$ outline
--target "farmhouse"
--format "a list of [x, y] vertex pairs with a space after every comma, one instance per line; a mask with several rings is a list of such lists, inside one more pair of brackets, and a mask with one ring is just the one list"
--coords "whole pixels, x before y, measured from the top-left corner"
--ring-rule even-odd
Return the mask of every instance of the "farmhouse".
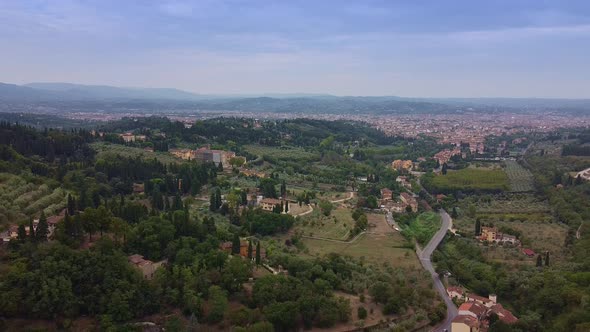
[[399, 176], [396, 178], [396, 182], [403, 186], [404, 188], [411, 189], [412, 187], [411, 183], [408, 180], [406, 176]]
[[130, 133], [123, 133], [125, 134], [120, 134], [120, 136], [123, 140], [123, 141], [127, 143], [132, 142], [140, 141], [144, 141], [146, 140], [146, 136], [144, 135], [137, 135]]
[[152, 279], [156, 270], [167, 262], [166, 260], [161, 261], [157, 262], [153, 262], [149, 260], [144, 259], [141, 255], [136, 254], [128, 257], [128, 261], [142, 272], [144, 278], [149, 280]]
[[412, 211], [412, 212], [416, 212], [418, 209], [418, 205], [416, 199], [411, 195], [405, 192], [403, 192], [400, 194], [400, 198], [402, 202], [406, 205], [411, 207]]
[[392, 168], [397, 170], [400, 171], [404, 170], [408, 171], [412, 169], [413, 165], [413, 162], [410, 160], [394, 160], [391, 165]]
[[455, 286], [449, 286], [447, 289], [447, 293], [450, 298], [454, 299], [463, 300], [465, 294], [465, 290], [463, 288]]
[[275, 206], [279, 205], [280, 207], [281, 203], [281, 200], [272, 198], [262, 198], [264, 199], [260, 200], [259, 205], [263, 210], [272, 212], [275, 207]]
[[480, 322], [475, 318], [471, 316], [459, 315], [452, 320], [451, 327], [451, 331], [456, 332], [480, 332]]
[[388, 188], [385, 188], [381, 189], [381, 196], [382, 200], [386, 200], [387, 201], [392, 199], [393, 198], [392, 196], [393, 192], [389, 189]]
[[518, 243], [518, 241], [516, 237], [512, 235], [505, 234], [498, 232], [497, 228], [493, 227], [485, 227], [485, 226], [481, 228], [481, 234], [479, 238], [480, 241], [485, 241], [499, 243], [510, 243], [514, 245]]

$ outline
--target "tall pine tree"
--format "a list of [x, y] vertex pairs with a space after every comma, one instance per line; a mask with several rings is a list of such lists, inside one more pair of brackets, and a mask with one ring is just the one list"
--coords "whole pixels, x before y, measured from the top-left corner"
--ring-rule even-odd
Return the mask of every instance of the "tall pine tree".
[[29, 238], [31, 241], [32, 242], [36, 242], [36, 240], [34, 228], [33, 218], [31, 216], [29, 224]]
[[545, 266], [549, 266], [549, 251], [547, 251], [545, 257]]
[[240, 252], [240, 245], [241, 247], [239, 236], [237, 233], [235, 233], [233, 238], [232, 245], [232, 254], [239, 254]]
[[47, 237], [49, 232], [48, 226], [47, 219], [43, 211], [42, 210], [39, 220], [35, 236], [39, 242], [47, 241]]
[[259, 265], [260, 265], [261, 261], [261, 252], [260, 241], [257, 242], [256, 253], [256, 264]]

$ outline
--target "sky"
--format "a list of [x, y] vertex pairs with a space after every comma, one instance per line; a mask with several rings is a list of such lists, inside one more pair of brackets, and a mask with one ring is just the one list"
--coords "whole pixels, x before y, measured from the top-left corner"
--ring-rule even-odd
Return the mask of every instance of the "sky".
[[166, 87], [206, 94], [320, 93], [339, 95], [382, 95], [416, 97], [531, 97], [590, 98], [590, 1], [497, 0], [491, 1], [462, 0], [370, 1], [318, 0], [310, 1], [138, 0], [67, 1], [0, 0], [0, 82], [20, 84], [32, 82], [64, 82], [141, 87]]

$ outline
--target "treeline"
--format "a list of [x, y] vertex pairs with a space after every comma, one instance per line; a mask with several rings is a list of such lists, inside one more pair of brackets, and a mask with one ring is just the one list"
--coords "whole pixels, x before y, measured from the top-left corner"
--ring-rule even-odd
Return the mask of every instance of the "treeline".
[[0, 121], [0, 145], [8, 146], [24, 157], [39, 156], [49, 162], [59, 159], [63, 162], [73, 162], [91, 159], [95, 152], [89, 147], [87, 143], [92, 141], [93, 137], [89, 131], [80, 129], [78, 130], [65, 131], [53, 129], [47, 129], [39, 131], [31, 127], [24, 126], [3, 121]]
[[590, 156], [590, 146], [577, 144], [571, 144], [563, 146], [562, 151], [562, 156]]

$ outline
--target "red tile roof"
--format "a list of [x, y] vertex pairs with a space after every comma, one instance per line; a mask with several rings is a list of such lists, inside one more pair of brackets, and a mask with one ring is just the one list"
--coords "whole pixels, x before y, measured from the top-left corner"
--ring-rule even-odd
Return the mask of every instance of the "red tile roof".
[[465, 302], [459, 307], [459, 311], [468, 311], [474, 314], [478, 317], [480, 317], [486, 312], [486, 308], [482, 305], [478, 303], [474, 302]]
[[511, 324], [517, 322], [518, 320], [510, 311], [506, 309], [500, 304], [497, 304], [491, 307], [491, 311], [497, 314], [500, 319], [501, 320], [506, 323]]
[[535, 252], [533, 250], [529, 249], [524, 249], [522, 250], [525, 255], [530, 256], [534, 256], [535, 254]]
[[471, 316], [463, 315], [459, 315], [454, 318], [452, 322], [455, 323], [462, 323], [467, 325], [468, 326], [476, 328], [479, 326], [479, 323], [477, 319]]

